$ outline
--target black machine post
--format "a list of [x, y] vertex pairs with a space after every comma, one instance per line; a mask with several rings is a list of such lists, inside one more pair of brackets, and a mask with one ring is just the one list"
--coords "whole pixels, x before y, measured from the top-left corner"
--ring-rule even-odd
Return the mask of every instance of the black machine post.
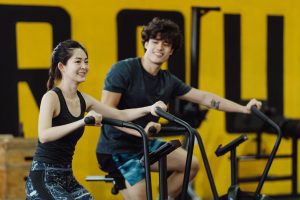
[[236, 149], [237, 147], [248, 139], [249, 138], [245, 135], [241, 135], [241, 136], [229, 143], [223, 147], [220, 144], [215, 153], [218, 157], [223, 155], [230, 151], [231, 169], [231, 185], [237, 185], [238, 181], [237, 180], [237, 166]]
[[182, 186], [181, 199], [184, 200], [186, 199], [189, 181], [189, 176], [191, 167], [191, 163], [193, 154], [194, 140], [193, 130], [188, 123], [162, 110], [161, 108], [157, 107], [156, 110], [157, 115], [182, 126], [186, 129], [188, 134], [188, 138], [187, 157], [185, 170], [183, 184]]
[[252, 113], [253, 113], [263, 121], [267, 124], [269, 124], [277, 133], [277, 138], [271, 153], [266, 166], [263, 173], [256, 190], [255, 194], [256, 196], [260, 193], [264, 183], [266, 179], [271, 166], [276, 154], [280, 144], [282, 136], [282, 134], [281, 130], [277, 124], [275, 123], [268, 117], [254, 106], [252, 106], [251, 109]]
[[[167, 154], [171, 152], [177, 148], [181, 146], [181, 144], [179, 140], [171, 140], [170, 142], [166, 143], [165, 144], [165, 145], [170, 144], [170, 148], [164, 148], [166, 149], [165, 151], [161, 151], [163, 153], [157, 153], [157, 156], [159, 156], [159, 192], [160, 200], [164, 200], [168, 199], [168, 195], [167, 190], [168, 192], [167, 179]], [[160, 131], [160, 133], [169, 134], [167, 133], [182, 132], [186, 132], [186, 129], [179, 127], [162, 127]], [[155, 136], [157, 131], [155, 127], [150, 127], [148, 131], [148, 135], [152, 137]], [[154, 153], [159, 152], [161, 148], [160, 146]], [[150, 160], [150, 164], [152, 164], [155, 162]], [[151, 155], [153, 153], [150, 153], [150, 157]], [[155, 161], [157, 160], [156, 158]]]
[[[145, 168], [146, 186], [147, 200], [152, 200], [152, 196], [151, 179], [150, 171], [149, 156], [148, 143], [148, 139], [147, 135], [142, 127], [136, 124], [119, 120], [108, 118], [103, 118], [101, 122], [103, 124], [111, 125], [113, 126], [124, 127], [133, 129], [137, 131], [141, 134], [143, 141], [143, 148], [144, 156]], [[91, 124], [95, 123], [95, 121], [93, 117], [86, 117], [85, 119], [85, 123], [87, 124]]]

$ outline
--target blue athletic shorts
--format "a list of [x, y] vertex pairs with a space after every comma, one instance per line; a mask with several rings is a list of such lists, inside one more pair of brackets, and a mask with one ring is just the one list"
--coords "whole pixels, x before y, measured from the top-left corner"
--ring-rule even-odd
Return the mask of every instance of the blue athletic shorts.
[[[132, 187], [134, 185], [145, 178], [145, 170], [143, 166], [141, 165], [140, 160], [141, 159], [143, 155], [143, 151], [142, 151], [135, 154], [131, 153], [127, 153], [113, 154], [112, 158], [115, 162], [117, 167], [124, 177], [129, 183]], [[166, 142], [161, 141], [163, 140], [156, 139], [149, 141], [149, 152], [155, 151], [158, 148]]]

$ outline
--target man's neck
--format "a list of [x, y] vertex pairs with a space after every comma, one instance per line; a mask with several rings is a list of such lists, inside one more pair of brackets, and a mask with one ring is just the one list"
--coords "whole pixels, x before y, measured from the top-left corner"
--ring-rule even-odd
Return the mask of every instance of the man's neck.
[[161, 64], [157, 64], [153, 63], [146, 59], [146, 58], [143, 57], [141, 58], [142, 66], [145, 70], [146, 71], [150, 74], [154, 76], [156, 76], [160, 70], [161, 68]]

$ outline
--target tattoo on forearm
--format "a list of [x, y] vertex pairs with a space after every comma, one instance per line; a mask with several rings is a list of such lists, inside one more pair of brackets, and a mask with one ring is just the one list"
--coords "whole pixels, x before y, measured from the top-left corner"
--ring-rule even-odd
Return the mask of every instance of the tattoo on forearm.
[[216, 109], [219, 109], [220, 101], [217, 101], [213, 99], [211, 101], [211, 106]]

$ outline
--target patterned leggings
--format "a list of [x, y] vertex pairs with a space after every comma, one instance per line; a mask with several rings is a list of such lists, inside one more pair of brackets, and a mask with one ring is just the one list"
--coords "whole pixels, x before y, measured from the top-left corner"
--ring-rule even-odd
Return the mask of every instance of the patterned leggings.
[[26, 191], [27, 200], [48, 200], [52, 199], [59, 200], [94, 200], [90, 193], [82, 186], [78, 182], [75, 178], [72, 171], [71, 165], [53, 164], [49, 164], [37, 161], [33, 161], [30, 173], [25, 185]]

